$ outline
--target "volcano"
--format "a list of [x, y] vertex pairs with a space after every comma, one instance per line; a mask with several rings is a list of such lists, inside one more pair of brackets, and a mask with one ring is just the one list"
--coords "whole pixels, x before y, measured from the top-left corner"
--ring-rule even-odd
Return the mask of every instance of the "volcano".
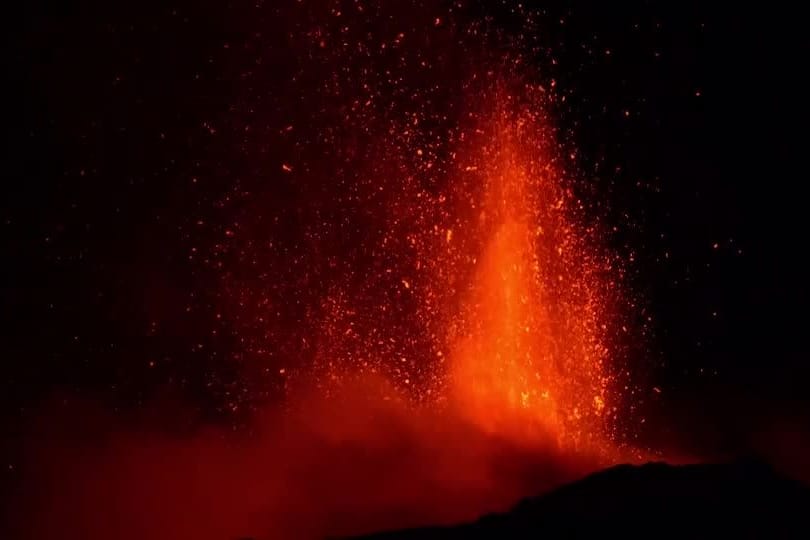
[[291, 0], [224, 2], [80, 2], [54, 10], [26, 1], [0, 53], [14, 91], [0, 205], [0, 359], [0, 540], [193, 540], [458, 537], [479, 536], [784, 536], [802, 530], [808, 490], [759, 463], [679, 466], [641, 463], [714, 463], [756, 454], [790, 477], [810, 483], [810, 370], [806, 340], [810, 299], [805, 196], [795, 179], [806, 173], [800, 114], [807, 104], [802, 50], [783, 10], [750, 9], [639, 1], [632, 5], [526, 0]]

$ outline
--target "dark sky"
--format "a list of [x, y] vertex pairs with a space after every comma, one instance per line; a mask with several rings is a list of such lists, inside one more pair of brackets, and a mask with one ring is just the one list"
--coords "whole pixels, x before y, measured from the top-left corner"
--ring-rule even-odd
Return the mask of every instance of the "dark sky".
[[[209, 245], [231, 225], [231, 215], [215, 211], [238, 182], [253, 188], [258, 169], [282, 160], [288, 149], [264, 145], [243, 133], [277, 129], [250, 116], [254, 109], [267, 114], [296, 106], [284, 83], [296, 55], [283, 36], [289, 22], [275, 2], [27, 2], [5, 17], [0, 60], [6, 88], [0, 218], [0, 405], [0, 423], [9, 455], [32, 407], [56, 393], [70, 392], [121, 409], [137, 408], [168, 387], [207, 418], [224, 418], [240, 382], [231, 361], [239, 346], [235, 333], [213, 333], [216, 272], [186, 257], [191, 244]], [[806, 328], [808, 299], [805, 210], [807, 90], [805, 29], [800, 28], [801, 15], [775, 6], [635, 2], [545, 2], [539, 41], [553, 51], [557, 65], [537, 60], [571, 99], [558, 121], [574, 135], [583, 177], [592, 178], [596, 196], [606, 199], [604, 219], [621, 228], [610, 240], [621, 254], [633, 254], [632, 283], [654, 316], [652, 338], [640, 363], [661, 389], [659, 437], [680, 438], [699, 447], [701, 436], [721, 447], [745, 445], [748, 416], [801, 415], [808, 409]], [[475, 1], [467, 16], [490, 14], [494, 27], [513, 32], [516, 24], [505, 8]], [[268, 189], [278, 209], [303, 202], [281, 173]], [[279, 241], [295, 246], [300, 225], [291, 216]], [[201, 232], [189, 232], [200, 215], [215, 224]], [[294, 118], [307, 119], [307, 110], [293, 110]], [[267, 69], [256, 68], [255, 59], [262, 56]], [[290, 306], [290, 322], [301, 315]]]

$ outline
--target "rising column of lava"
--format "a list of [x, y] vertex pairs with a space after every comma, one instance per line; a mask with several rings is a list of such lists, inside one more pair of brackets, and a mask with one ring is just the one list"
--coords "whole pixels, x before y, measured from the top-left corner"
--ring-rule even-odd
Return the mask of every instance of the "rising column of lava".
[[606, 424], [602, 417], [611, 403], [605, 332], [604, 276], [597, 257], [590, 253], [585, 229], [577, 225], [572, 212], [573, 193], [566, 189], [554, 135], [542, 108], [543, 91], [523, 84], [520, 99], [502, 87], [493, 94], [495, 103], [476, 128], [473, 148], [467, 150], [477, 164], [464, 166], [481, 184], [477, 203], [473, 203], [467, 224], [471, 233], [479, 239], [470, 281], [454, 324], [459, 330], [451, 339], [450, 394], [465, 414], [487, 431], [528, 439], [550, 437], [564, 447], [587, 445], [589, 450], [604, 450]]
[[[600, 255], [593, 242], [595, 231], [579, 223], [576, 198], [564, 176], [560, 146], [545, 109], [550, 98], [542, 88], [524, 83], [508, 83], [493, 76], [474, 94], [475, 108], [453, 131], [451, 150], [426, 166], [427, 175], [445, 176], [443, 190], [432, 194], [412, 178], [400, 179], [402, 186], [386, 185], [385, 190], [399, 190], [377, 249], [386, 265], [369, 275], [354, 304], [344, 296], [332, 298], [326, 331], [334, 342], [327, 350], [330, 366], [343, 362], [340, 375], [332, 369], [332, 380], [356, 372], [381, 374], [422, 404], [448, 406], [485, 432], [523, 443], [551, 443], [563, 449], [611, 455], [612, 422], [619, 406], [608, 356], [609, 302], [611, 259]], [[422, 150], [403, 143], [398, 149], [409, 155], [423, 156]]]

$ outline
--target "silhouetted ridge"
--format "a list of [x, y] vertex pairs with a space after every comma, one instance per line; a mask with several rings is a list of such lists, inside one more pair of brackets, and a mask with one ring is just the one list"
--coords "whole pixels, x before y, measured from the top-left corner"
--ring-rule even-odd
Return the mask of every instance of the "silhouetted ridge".
[[737, 463], [675, 466], [659, 463], [651, 463], [641, 466], [620, 465], [594, 474], [543, 496], [525, 499], [508, 512], [484, 516], [475, 522], [451, 527], [431, 527], [370, 535], [366, 540], [449, 539], [478, 537], [497, 538], [594, 538], [617, 537], [740, 538], [810, 538], [810, 488], [778, 474], [766, 464], [754, 460]]

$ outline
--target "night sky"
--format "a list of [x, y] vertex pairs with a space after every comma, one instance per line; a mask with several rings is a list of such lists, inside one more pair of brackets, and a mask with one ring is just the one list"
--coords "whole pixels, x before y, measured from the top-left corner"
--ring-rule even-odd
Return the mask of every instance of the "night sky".
[[[313, 135], [337, 123], [314, 79], [331, 70], [329, 60], [307, 57], [307, 46], [319, 47], [308, 28], [341, 2], [26, 2], [6, 14], [0, 56], [6, 89], [0, 215], [0, 434], [0, 468], [8, 494], [18, 487], [26, 431], [34, 415], [54, 400], [84, 399], [123, 419], [152, 410], [152, 422], [177, 431], [206, 424], [246, 427], [256, 406], [281, 400], [290, 350], [306, 358], [311, 310], [324, 295], [333, 257], [367, 264], [351, 250], [363, 233], [321, 239], [325, 246], [313, 247], [311, 230], [336, 212], [332, 199], [341, 197], [326, 162], [319, 171], [316, 157], [330, 146]], [[527, 2], [537, 11], [537, 51], [527, 50], [544, 84], [552, 84], [568, 98], [555, 117], [572, 148], [591, 212], [608, 229], [607, 244], [627, 261], [629, 287], [642, 307], [632, 315], [645, 336], [633, 349], [631, 364], [648, 386], [661, 390], [647, 405], [643, 443], [705, 457], [752, 453], [799, 456], [797, 441], [808, 441], [807, 272], [805, 207], [807, 92], [805, 77], [807, 46], [801, 16], [773, 4], [712, 7], [697, 3]], [[521, 20], [504, 3], [476, 1], [457, 11], [457, 25], [486, 20], [485, 26], [508, 37], [521, 31]], [[441, 7], [394, 10], [379, 28], [418, 28], [451, 3], [438, 3]], [[281, 301], [275, 319], [259, 323], [251, 283], [274, 281], [272, 292]], [[438, 99], [454, 95], [453, 72]], [[231, 299], [242, 294], [248, 307], [238, 314]], [[335, 138], [353, 137], [348, 126], [337, 127]], [[357, 223], [363, 223], [363, 209], [347, 208]], [[322, 268], [307, 253], [320, 249]], [[791, 433], [782, 443], [771, 430]], [[301, 179], [303, 166], [318, 180]], [[257, 350], [270, 358], [257, 367]], [[256, 247], [273, 244], [272, 256]], [[350, 143], [362, 148], [363, 133]]]

